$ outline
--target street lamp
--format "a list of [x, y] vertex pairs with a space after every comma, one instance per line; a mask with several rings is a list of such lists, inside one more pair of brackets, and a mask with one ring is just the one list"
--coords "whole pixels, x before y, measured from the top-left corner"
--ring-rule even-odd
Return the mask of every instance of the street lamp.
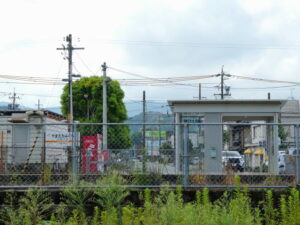
[[87, 117], [89, 121], [89, 107], [88, 94], [84, 94], [84, 98], [86, 99], [87, 103]]

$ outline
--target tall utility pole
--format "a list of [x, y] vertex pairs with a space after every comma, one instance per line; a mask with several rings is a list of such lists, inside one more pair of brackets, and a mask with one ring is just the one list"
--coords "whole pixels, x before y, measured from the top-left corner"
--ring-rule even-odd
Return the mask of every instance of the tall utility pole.
[[224, 77], [228, 77], [232, 76], [229, 74], [225, 74], [223, 70], [223, 66], [222, 65], [221, 73], [216, 75], [216, 77], [219, 77], [220, 75], [221, 79], [221, 85], [220, 83], [221, 89], [221, 93], [219, 94], [214, 94], [216, 95], [220, 95], [222, 100], [224, 99], [224, 96], [230, 96], [230, 94], [226, 89], [226, 92], [224, 95], [224, 86], [227, 90], [228, 86], [227, 88], [224, 84]]
[[19, 96], [16, 95], [15, 88], [14, 91], [11, 97], [8, 98], [11, 99], [12, 99], [12, 104], [10, 108], [13, 110], [16, 110], [18, 108], [18, 104], [16, 104], [16, 99], [19, 99]]
[[199, 99], [200, 101], [202, 97], [201, 94], [201, 83], [199, 83]]
[[73, 123], [73, 97], [72, 82], [72, 78], [75, 77], [80, 77], [80, 75], [73, 75], [72, 72], [72, 65], [73, 63], [72, 58], [73, 50], [82, 50], [85, 48], [74, 48], [72, 44], [72, 36], [70, 33], [66, 38], [67, 46], [66, 48], [63, 44], [63, 48], [57, 48], [57, 50], [69, 51], [68, 52], [68, 57], [67, 55], [68, 63], [68, 79], [63, 79], [63, 81], [67, 81], [68, 82], [69, 92], [69, 109], [68, 120], [70, 124], [69, 130], [71, 134], [71, 139], [72, 145], [71, 149], [72, 157], [72, 179], [73, 183], [77, 183], [78, 163], [79, 163], [78, 156], [75, 144], [76, 139], [75, 134], [75, 127]]
[[102, 114], [103, 118], [103, 149], [106, 150], [108, 149], [107, 138], [107, 82], [107, 75], [106, 77], [107, 66], [105, 62], [104, 62], [102, 66], [103, 76], [103, 116]]
[[223, 67], [222, 65], [221, 76], [221, 98], [223, 101], [224, 97], [224, 74]]
[[36, 104], [38, 110], [40, 110], [42, 105], [41, 103], [40, 105], [40, 99], [38, 99], [38, 104]]
[[146, 131], [145, 125], [146, 121], [146, 94], [144, 90], [143, 93], [143, 146], [145, 149], [146, 145], [146, 135], [145, 137]]
[[77, 48], [73, 47], [72, 42], [72, 35], [70, 34], [67, 36], [66, 37], [67, 46], [66, 48], [63, 44], [63, 48], [57, 48], [57, 50], [61, 50], [69, 52], [68, 53], [67, 60], [68, 58], [68, 79], [63, 79], [63, 81], [67, 81], [68, 82], [69, 90], [69, 110], [68, 119], [70, 123], [73, 123], [73, 101], [72, 78], [75, 77], [80, 77], [80, 75], [73, 75], [72, 72], [72, 66], [73, 62], [72, 60], [73, 54], [73, 50], [82, 50], [85, 48]]

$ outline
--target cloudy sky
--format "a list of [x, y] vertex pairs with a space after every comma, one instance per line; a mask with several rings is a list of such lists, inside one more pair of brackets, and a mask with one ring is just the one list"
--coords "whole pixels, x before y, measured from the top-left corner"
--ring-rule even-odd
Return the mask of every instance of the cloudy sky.
[[[223, 64], [225, 73], [258, 78], [299, 82], [300, 38], [300, 2], [295, 0], [171, 0], [130, 0], [124, 1], [112, 0], [108, 1], [96, 0], [13, 0], [9, 1], [1, 1], [0, 75], [51, 77], [59, 79], [67, 78], [67, 61], [61, 51], [55, 49], [65, 43], [62, 38], [72, 33], [74, 46], [86, 48], [74, 53], [74, 72], [86, 76], [94, 74], [101, 75], [100, 65], [105, 61], [111, 67], [152, 78], [200, 76], [220, 73]], [[212, 78], [193, 81], [185, 81], [183, 85], [145, 86], [123, 86], [126, 101], [133, 101], [142, 99], [142, 91], [146, 90], [148, 100], [191, 99], [198, 97], [198, 83], [202, 82], [202, 96], [211, 99], [215, 98], [214, 94], [220, 92], [215, 87], [220, 82], [219, 78]], [[20, 98], [17, 102], [34, 108], [39, 100], [46, 107], [59, 105], [59, 96], [62, 90], [62, 85], [15, 84], [21, 81], [0, 79], [0, 101], [9, 101], [9, 97], [14, 89]], [[300, 98], [300, 86], [288, 84], [242, 80], [231, 78], [226, 81], [226, 85], [231, 86], [232, 99], [243, 99], [266, 98], [269, 91], [275, 99]], [[132, 79], [138, 77], [109, 69], [107, 74], [114, 79]]]

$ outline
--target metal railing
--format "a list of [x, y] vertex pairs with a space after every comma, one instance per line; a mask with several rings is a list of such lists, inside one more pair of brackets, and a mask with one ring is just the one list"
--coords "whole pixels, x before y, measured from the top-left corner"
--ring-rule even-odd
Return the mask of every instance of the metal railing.
[[299, 124], [249, 123], [158, 123], [105, 124], [108, 129], [108, 149], [102, 149], [102, 132], [103, 124], [72, 124], [64, 123], [42, 124], [27, 124], [0, 123], [0, 188], [37, 187], [58, 188], [73, 184], [89, 186], [95, 186], [98, 179], [115, 171], [125, 178], [127, 187], [149, 187], [155, 188], [165, 185], [173, 186], [182, 185], [187, 188], [204, 187], [230, 187], [235, 185], [235, 175], [240, 177], [240, 184], [258, 188], [263, 187], [276, 187], [280, 188], [297, 185], [300, 180], [299, 165], [300, 161], [299, 152]]

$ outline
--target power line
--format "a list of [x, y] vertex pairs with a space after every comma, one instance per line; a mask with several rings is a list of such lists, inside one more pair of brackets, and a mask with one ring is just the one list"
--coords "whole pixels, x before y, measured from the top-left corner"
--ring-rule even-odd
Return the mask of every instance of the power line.
[[[212, 75], [196, 76], [192, 76], [186, 77], [188, 76], [182, 77], [173, 77], [158, 78], [154, 78], [147, 76], [131, 72], [130, 72], [123, 70], [111, 67], [109, 67], [110, 69], [123, 73], [134, 76], [139, 77], [144, 79], [148, 79], [149, 81], [160, 82], [168, 82], [172, 83], [182, 81], [191, 80], [195, 80], [208, 78], [212, 78], [216, 75]], [[135, 80], [136, 82], [138, 81], [136, 80]], [[180, 82], [179, 85], [181, 85]]]
[[209, 48], [231, 49], [239, 48], [250, 49], [260, 49], [281, 50], [298, 50], [300, 49], [300, 45], [263, 45], [255, 44], [239, 43], [241, 44], [233, 43], [218, 43], [190, 42], [162, 41], [158, 41], [136, 40], [130, 40], [104, 39], [100, 39], [102, 40], [109, 44], [116, 44], [135, 45], [148, 46], [169, 47], [188, 47]]
[[282, 86], [278, 86], [262, 87], [252, 87], [254, 88], [248, 87], [232, 88], [230, 89], [240, 90], [238, 89], [245, 90], [253, 90], [268, 89], [276, 89], [287, 88], [296, 87], [300, 86], [300, 84], [298, 85], [292, 85]]
[[[210, 78], [220, 76], [219, 74], [211, 75], [194, 76], [178, 77], [173, 77], [155, 78], [147, 77], [147, 76], [121, 70], [110, 67], [109, 68], [120, 72], [139, 77], [144, 79], [115, 79], [124, 85], [148, 85], [160, 83], [162, 84], [166, 83], [170, 83], [178, 85], [199, 85], [197, 84], [188, 83], [190, 84], [178, 83], [174, 83], [177, 82], [195, 80]], [[42, 84], [63, 84], [65, 83], [60, 83], [60, 79], [56, 77], [44, 77], [26, 76], [6, 75], [0, 74], [0, 78], [25, 81], [37, 83]], [[234, 75], [230, 74], [230, 76], [239, 79], [256, 81], [265, 82], [279, 83], [292, 84], [300, 85], [300, 82], [286, 81], [267, 79], [252, 77], [238, 75]]]
[[81, 57], [80, 54], [79, 55], [76, 51], [75, 53], [77, 57], [78, 57], [81, 62], [92, 75], [96, 75], [97, 74], [93, 72], [90, 68]]
[[[65, 83], [63, 82], [49, 82], [51, 83], [45, 82], [22, 82], [4, 81], [0, 81], [0, 83], [6, 84], [27, 85], [65, 85]], [[300, 84], [295, 84], [293, 85], [276, 86], [260, 87], [233, 87], [232, 85], [231, 89], [238, 89], [249, 90], [264, 89], [279, 88], [277, 89], [283, 88], [296, 87], [300, 86]], [[126, 83], [118, 82], [123, 86], [154, 86], [168, 88], [172, 88], [172, 86], [178, 86], [175, 84], [156, 84], [130, 83]], [[187, 84], [186, 82], [185, 86], [179, 85], [182, 87], [178, 87], [176, 88], [184, 89], [192, 87], [194, 88], [198, 88], [198, 85], [196, 84], [191, 84], [193, 83]], [[216, 87], [214, 86], [206, 86], [202, 85], [202, 88], [207, 89], [213, 89]], [[92, 86], [97, 85], [99, 84], [90, 84], [86, 86]], [[209, 84], [214, 84], [212, 83], [206, 83]], [[85, 85], [84, 82], [83, 85]]]
[[[62, 69], [63, 67], [64, 61], [62, 60], [61, 64], [58, 71], [56, 78], [58, 80]], [[55, 83], [54, 83], [51, 89], [50, 93], [53, 93], [54, 89], [57, 84]], [[45, 107], [48, 107], [49, 101], [48, 97], [46, 100], [46, 104]]]
[[[182, 81], [210, 78], [219, 76], [221, 75], [213, 75], [195, 76], [177, 77], [167, 78], [169, 77], [159, 78], [151, 78], [144, 75], [133, 73], [118, 69], [112, 68], [115, 70], [135, 76], [142, 77], [144, 79], [115, 79], [123, 86], [164, 86], [162, 87], [172, 86], [193, 87], [198, 88], [198, 83], [182, 83]], [[45, 85], [66, 85], [57, 77], [59, 76], [53, 77], [44, 77], [28, 76], [6, 75], [0, 74], [0, 78], [24, 81], [22, 82], [15, 82], [1, 81], [0, 83], [13, 84], [18, 84], [16, 85], [24, 84], [28, 85], [32, 84]], [[275, 80], [259, 78], [246, 76], [236, 75], [230, 75], [231, 77], [239, 79], [256, 81], [263, 82], [277, 83], [288, 84], [292, 84], [292, 86], [265, 87], [260, 88], [256, 87], [250, 88], [252, 87], [236, 88], [232, 87], [232, 89], [260, 89], [277, 88], [296, 87], [300, 85], [300, 82], [286, 81]], [[214, 88], [212, 87], [206, 86], [202, 85], [202, 88]], [[91, 86], [94, 84], [88, 84]]]
[[[48, 97], [58, 97], [60, 96], [50, 95], [46, 95], [38, 94], [34, 94], [26, 93], [18, 92], [19, 95], [24, 95], [33, 96]], [[7, 95], [11, 94], [11, 92], [5, 92], [1, 91], [0, 93]]]
[[243, 76], [239, 75], [231, 75], [231, 76], [239, 79], [248, 80], [259, 81], [264, 82], [279, 83], [291, 84], [295, 84], [300, 85], [300, 82], [286, 81], [277, 80], [267, 79], [252, 77]]
[[46, 83], [42, 82], [44, 83], [38, 82], [3, 82], [5, 81], [1, 82], [0, 80], [0, 83], [7, 84], [15, 84], [19, 85], [18, 84], [22, 85], [26, 84], [27, 85], [32, 85], [30, 84], [35, 85], [66, 85], [63, 83], [58, 84], [54, 83]]

